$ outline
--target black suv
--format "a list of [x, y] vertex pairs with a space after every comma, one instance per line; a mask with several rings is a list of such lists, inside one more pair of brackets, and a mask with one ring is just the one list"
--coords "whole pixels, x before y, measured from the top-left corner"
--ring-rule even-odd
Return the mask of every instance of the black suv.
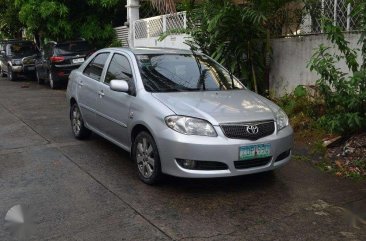
[[3, 78], [6, 74], [9, 80], [13, 81], [17, 79], [19, 75], [29, 75], [33, 76], [35, 73], [35, 60], [39, 54], [38, 48], [36, 46], [33, 41], [19, 40], [6, 40], [0, 42], [0, 74]]
[[77, 40], [75, 41], [59, 42], [59, 43], [51, 41], [52, 42], [47, 43], [41, 51], [41, 56], [36, 62], [36, 74], [38, 83], [41, 84], [47, 81], [52, 89], [57, 88], [67, 83], [69, 74], [71, 73], [71, 71], [79, 67], [85, 60], [94, 50], [85, 40]]

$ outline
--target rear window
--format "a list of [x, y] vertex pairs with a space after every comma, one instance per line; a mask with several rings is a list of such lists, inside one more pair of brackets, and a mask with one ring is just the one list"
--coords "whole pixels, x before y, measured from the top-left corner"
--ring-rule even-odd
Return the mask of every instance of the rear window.
[[56, 54], [62, 55], [75, 53], [84, 52], [89, 52], [93, 49], [92, 48], [87, 42], [72, 42], [68, 43], [65, 43], [57, 44], [57, 47], [56, 45], [55, 50]]
[[10, 55], [18, 57], [21, 57], [33, 55], [37, 53], [37, 49], [34, 43], [30, 42], [20, 42], [16, 43], [11, 43], [7, 45], [7, 54]]

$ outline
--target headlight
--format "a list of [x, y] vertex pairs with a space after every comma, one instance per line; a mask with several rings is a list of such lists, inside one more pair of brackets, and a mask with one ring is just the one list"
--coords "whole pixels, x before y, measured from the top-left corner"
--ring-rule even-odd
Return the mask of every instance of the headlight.
[[13, 65], [21, 65], [22, 63], [22, 61], [20, 60], [13, 60], [11, 61]]
[[278, 131], [284, 128], [289, 125], [289, 121], [288, 117], [285, 112], [281, 109], [279, 109], [276, 113], [276, 117], [277, 129]]
[[190, 117], [182, 116], [169, 116], [165, 118], [165, 120], [166, 124], [172, 129], [180, 133], [188, 135], [196, 135], [205, 136], [216, 137], [217, 135], [216, 131], [210, 123], [204, 120]]

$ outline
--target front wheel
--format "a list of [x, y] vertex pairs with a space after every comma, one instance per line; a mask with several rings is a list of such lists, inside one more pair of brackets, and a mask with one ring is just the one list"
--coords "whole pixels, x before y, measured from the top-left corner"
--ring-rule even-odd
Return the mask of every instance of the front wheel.
[[17, 74], [12, 71], [11, 67], [9, 67], [8, 70], [8, 79], [11, 81], [15, 81], [17, 78]]
[[139, 178], [145, 183], [151, 185], [158, 183], [161, 179], [163, 174], [161, 172], [161, 166], [160, 159], [157, 147], [155, 142], [152, 136], [148, 133], [144, 131], [138, 134], [134, 141], [133, 145], [132, 156], [136, 165]]
[[72, 105], [70, 113], [71, 124], [73, 133], [76, 138], [80, 140], [85, 139], [86, 139], [90, 136], [91, 132], [90, 130], [86, 128], [79, 108], [77, 104], [76, 103]]
[[6, 75], [0, 66], [0, 75], [1, 77], [5, 77]]

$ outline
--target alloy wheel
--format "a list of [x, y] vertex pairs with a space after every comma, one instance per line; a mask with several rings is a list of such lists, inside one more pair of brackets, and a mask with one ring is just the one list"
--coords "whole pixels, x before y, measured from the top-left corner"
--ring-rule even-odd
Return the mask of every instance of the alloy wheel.
[[75, 106], [72, 111], [72, 117], [71, 115], [72, 121], [72, 128], [75, 135], [76, 136], [78, 136], [82, 127], [82, 122], [80, 110]]
[[136, 158], [137, 164], [139, 171], [142, 175], [145, 178], [149, 178], [153, 175], [154, 171], [155, 162], [154, 153], [154, 148], [152, 144], [144, 137], [137, 143]]
[[50, 88], [53, 89], [55, 88], [54, 81], [52, 75], [51, 71], [50, 73], [49, 71], [49, 80]]

